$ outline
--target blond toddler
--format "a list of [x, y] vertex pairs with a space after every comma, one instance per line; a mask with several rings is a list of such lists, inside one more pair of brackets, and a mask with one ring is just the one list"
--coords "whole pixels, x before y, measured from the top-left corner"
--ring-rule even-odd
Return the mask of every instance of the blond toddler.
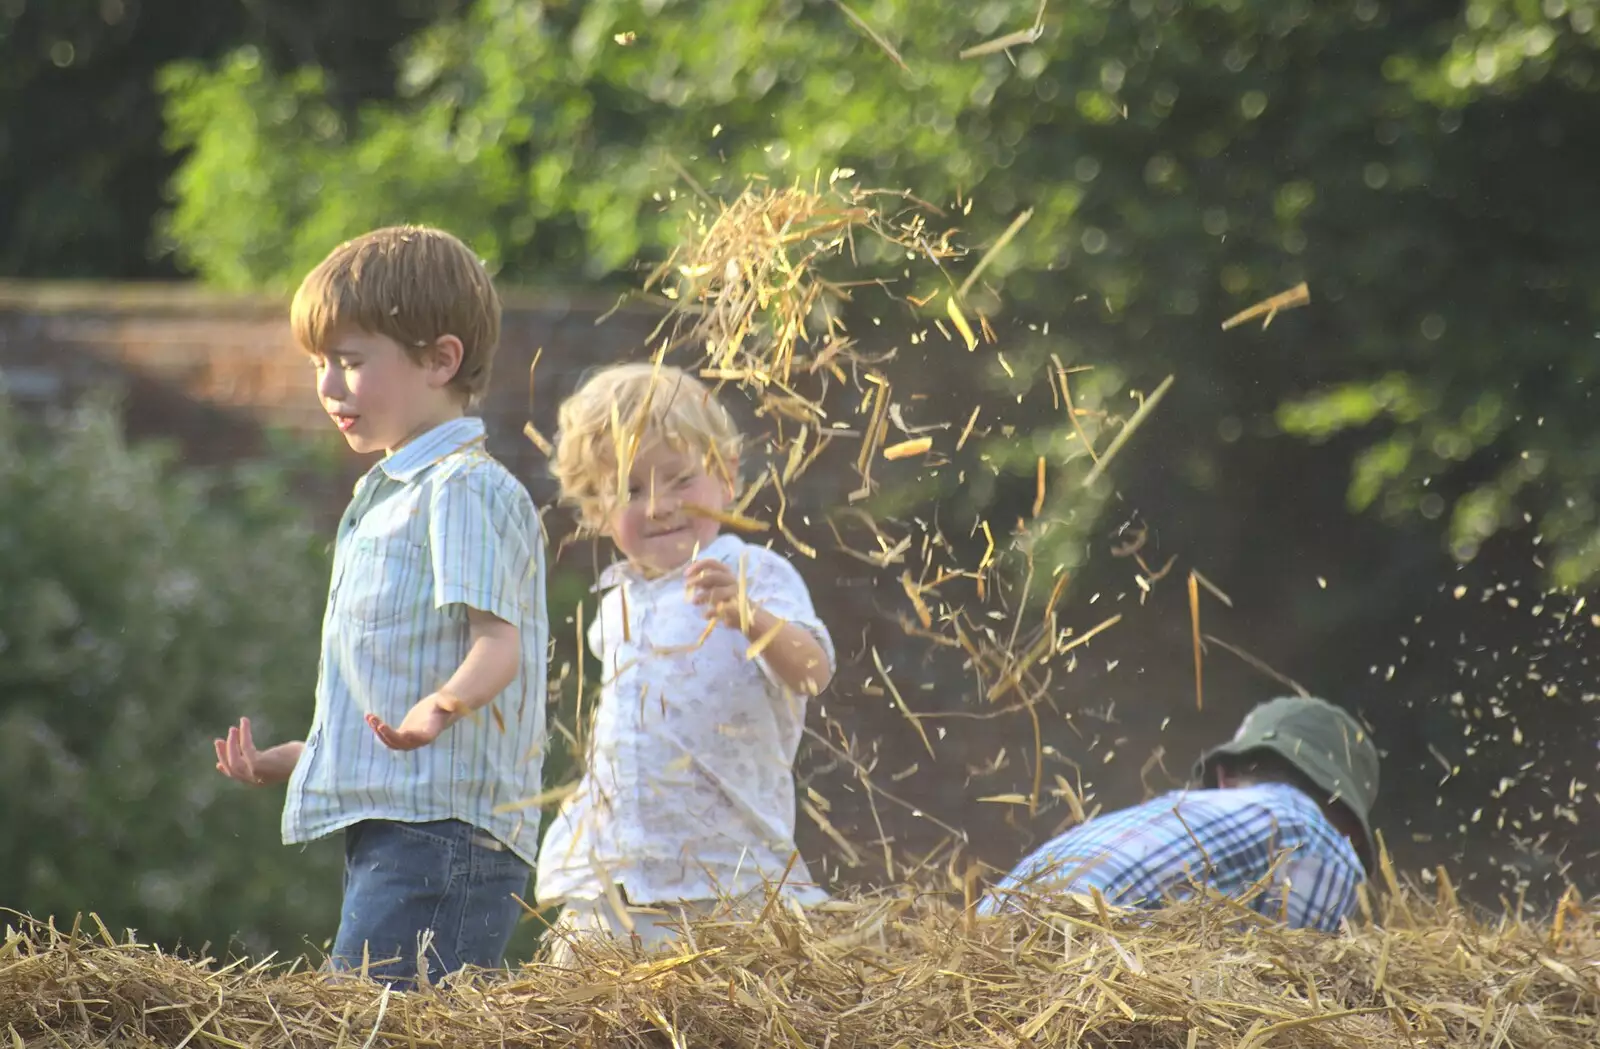
[[580, 936], [625, 934], [651, 946], [671, 938], [683, 915], [704, 914], [723, 902], [764, 902], [770, 889], [804, 904], [826, 899], [794, 846], [794, 767], [808, 700], [828, 684], [835, 667], [834, 649], [799, 573], [784, 556], [719, 530], [736, 492], [742, 440], [732, 418], [703, 384], [679, 369], [646, 363], [607, 368], [589, 379], [561, 408], [554, 466], [564, 500], [574, 505], [583, 525], [610, 539], [622, 556], [599, 577], [600, 606], [588, 630], [588, 643], [602, 664], [602, 683], [582, 781], [551, 823], [540, 850], [536, 895], [541, 906], [564, 906], [551, 940], [555, 959], [571, 959], [570, 944]]

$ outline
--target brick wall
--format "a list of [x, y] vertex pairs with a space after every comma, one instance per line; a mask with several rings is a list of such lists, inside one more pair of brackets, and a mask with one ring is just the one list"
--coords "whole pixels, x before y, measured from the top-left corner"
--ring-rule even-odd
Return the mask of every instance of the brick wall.
[[[13, 398], [38, 405], [64, 405], [91, 387], [109, 384], [124, 391], [129, 428], [136, 435], [177, 439], [190, 462], [213, 463], [261, 453], [270, 428], [297, 433], [331, 450], [351, 480], [371, 463], [347, 452], [316, 401], [310, 367], [291, 339], [284, 300], [226, 295], [182, 285], [128, 286], [0, 284], [0, 365]], [[549, 294], [534, 301], [512, 298], [508, 305], [493, 387], [482, 408], [492, 450], [524, 479], [541, 503], [552, 494], [541, 457], [521, 433], [529, 418], [548, 420], [587, 367], [634, 353], [659, 318], [641, 310], [617, 310], [598, 328], [595, 323], [614, 302]], [[348, 493], [348, 486], [327, 496], [339, 505], [317, 505], [319, 513], [337, 513]], [[530, 402], [529, 367], [540, 347], [544, 349]]]

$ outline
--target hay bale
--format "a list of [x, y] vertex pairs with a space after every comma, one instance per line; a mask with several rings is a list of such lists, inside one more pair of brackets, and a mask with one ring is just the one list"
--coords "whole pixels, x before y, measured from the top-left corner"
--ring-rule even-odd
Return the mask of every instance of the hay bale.
[[534, 963], [507, 975], [470, 974], [418, 992], [392, 995], [359, 978], [335, 978], [298, 968], [183, 960], [109, 935], [35, 925], [9, 932], [0, 955], [0, 1029], [16, 1046], [207, 1046], [261, 1049], [550, 1046], [824, 1046], [835, 1049], [1085, 1046], [1178, 1047], [1572, 1047], [1600, 1045], [1600, 931], [1595, 916], [1568, 905], [1554, 926], [1474, 919], [1455, 906], [1403, 893], [1348, 934], [1331, 937], [1272, 925], [1222, 899], [1199, 900], [1154, 913], [1116, 911], [1074, 898], [1030, 915], [978, 920], [938, 898], [901, 891], [799, 912], [772, 906], [760, 922], [700, 920], [674, 952], [644, 957], [620, 946], [586, 950], [577, 970]]

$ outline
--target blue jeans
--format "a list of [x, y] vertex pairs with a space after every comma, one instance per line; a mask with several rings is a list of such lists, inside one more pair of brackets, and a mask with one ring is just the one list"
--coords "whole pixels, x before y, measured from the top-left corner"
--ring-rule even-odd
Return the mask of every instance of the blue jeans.
[[487, 834], [463, 822], [451, 820], [421, 823], [369, 820], [346, 829], [344, 892], [340, 924], [329, 963], [335, 970], [360, 970], [365, 944], [371, 975], [401, 990], [412, 986], [418, 973], [419, 938], [426, 932], [433, 934], [426, 956], [430, 981], [468, 965], [491, 969], [502, 966], [505, 948], [523, 909], [512, 894], [525, 895], [532, 870], [522, 859]]

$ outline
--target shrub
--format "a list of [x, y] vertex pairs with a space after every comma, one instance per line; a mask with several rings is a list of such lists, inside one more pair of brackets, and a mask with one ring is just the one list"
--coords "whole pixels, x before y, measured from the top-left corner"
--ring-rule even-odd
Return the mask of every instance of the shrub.
[[283, 790], [249, 790], [215, 772], [211, 739], [242, 715], [252, 716], [262, 742], [300, 737], [312, 711], [320, 621], [328, 578], [327, 543], [291, 496], [288, 466], [268, 462], [208, 473], [181, 469], [168, 446], [126, 443], [116, 407], [104, 398], [90, 398], [68, 414], [44, 421], [22, 414], [0, 393], [0, 740], [0, 905], [65, 923], [92, 910], [116, 933], [127, 928], [165, 947], [300, 951], [331, 938], [337, 919], [340, 853], [336, 843], [289, 850], [278, 839]]

